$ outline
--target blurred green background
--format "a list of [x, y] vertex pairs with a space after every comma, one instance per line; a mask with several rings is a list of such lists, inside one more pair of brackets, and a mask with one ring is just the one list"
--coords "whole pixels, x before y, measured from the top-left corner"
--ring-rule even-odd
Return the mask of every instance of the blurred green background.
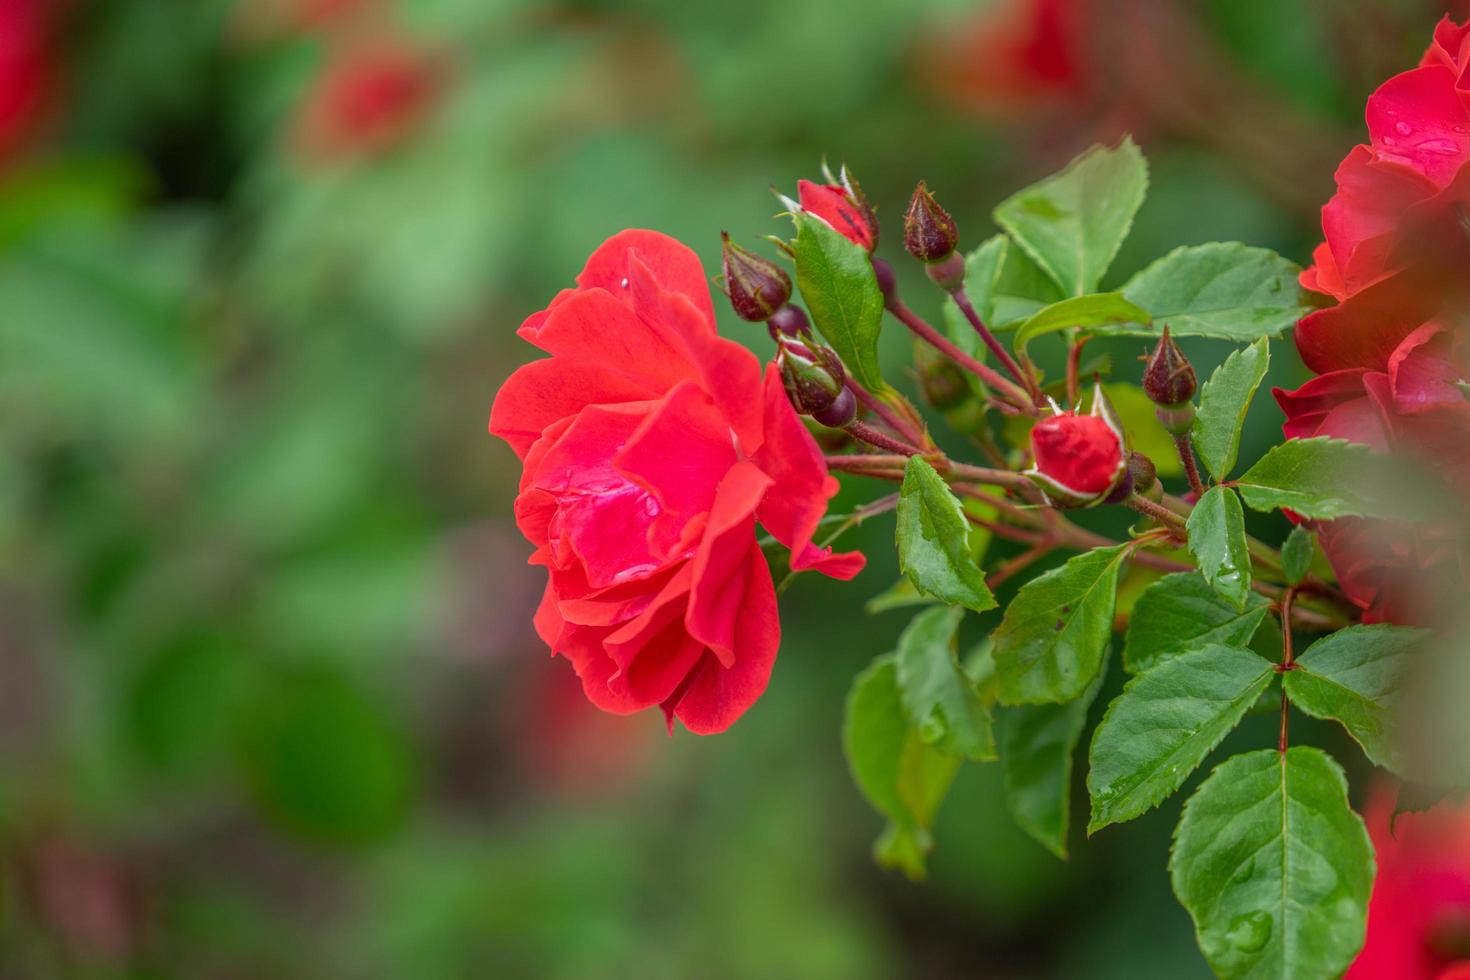
[[[1177, 244], [1236, 238], [1306, 260], [1338, 158], [1359, 138], [1365, 93], [1416, 59], [1443, 7], [1428, 0], [999, 0], [860, 5], [844, 0], [530, 2], [480, 0], [0, 0], [0, 977], [569, 978], [1195, 977], [1205, 970], [1163, 870], [1175, 805], [1074, 847], [1064, 865], [1012, 826], [995, 767], [967, 766], [940, 816], [927, 884], [874, 869], [868, 851], [879, 824], [848, 779], [837, 733], [847, 684], [906, 622], [901, 612], [865, 619], [860, 605], [895, 579], [890, 522], [876, 519], [852, 538], [872, 559], [854, 584], [801, 580], [783, 599], [785, 642], [768, 695], [727, 735], [667, 737], [658, 713], [614, 719], [586, 706], [568, 663], [550, 659], [529, 625], [542, 583], [512, 522], [515, 457], [484, 431], [495, 388], [531, 351], [512, 331], [572, 278], [595, 245], [624, 226], [656, 227], [691, 244], [714, 273], [722, 228], [749, 246], [785, 229], [769, 191], [846, 160], [887, 219], [883, 246], [920, 309], [938, 310], [902, 257], [895, 220], [921, 176], [955, 215], [970, 246], [991, 234], [990, 205], [1093, 143], [1133, 132], [1152, 163], [1152, 192], [1112, 273], [1115, 282]], [[1252, 414], [1246, 457], [1276, 440], [1280, 418], [1267, 402]], [[763, 335], [722, 311], [722, 329], [764, 354]], [[1116, 343], [1115, 376], [1136, 379], [1137, 343]], [[1305, 376], [1282, 343], [1271, 380], [1291, 384]], [[903, 380], [907, 341], [890, 330], [884, 356]], [[1189, 349], [1203, 372], [1226, 352], [1207, 341]], [[885, 490], [853, 484], [837, 508]]]

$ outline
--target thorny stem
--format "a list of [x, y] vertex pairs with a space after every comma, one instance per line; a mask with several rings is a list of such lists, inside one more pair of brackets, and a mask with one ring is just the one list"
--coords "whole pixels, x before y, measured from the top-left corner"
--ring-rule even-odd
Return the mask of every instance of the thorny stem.
[[1028, 393], [996, 371], [963, 351], [905, 305], [896, 295], [886, 300], [886, 308], [913, 333], [943, 353], [960, 366], [981, 378], [988, 386], [1008, 400], [1013, 408], [1034, 416], [1039, 414], [1039, 410]]
[[1015, 380], [1025, 388], [1033, 404], [1041, 402], [1040, 392], [1032, 373], [1022, 369], [1012, 356], [985, 325], [976, 312], [962, 284], [950, 291], [950, 295], [975, 330], [1000, 363]]
[[1133, 492], [1122, 503], [1131, 509], [1157, 520], [1170, 530], [1173, 535], [1184, 540], [1187, 534], [1185, 521], [1182, 517], [1163, 505], [1147, 499]]
[[1191, 440], [1187, 434], [1175, 434], [1173, 438], [1191, 488], [1197, 499], [1205, 494], [1206, 489], [1200, 475], [1197, 461]]
[[[1283, 673], [1292, 670], [1294, 666], [1293, 640], [1291, 624], [1292, 606], [1296, 591], [1294, 587], [1288, 587], [1282, 594], [1279, 611], [1281, 616], [1283, 640], [1283, 658], [1278, 670]], [[1279, 752], [1284, 755], [1288, 747], [1288, 731], [1290, 702], [1283, 685], [1281, 705], [1280, 728], [1278, 747]]]
[[856, 399], [896, 432], [911, 443], [920, 446], [927, 445], [927, 439], [922, 430], [906, 419], [880, 398], [874, 395], [849, 375], [844, 382]]
[[922, 449], [892, 437], [860, 420], [855, 419], [842, 428], [855, 438], [878, 448], [906, 457], [923, 454]]

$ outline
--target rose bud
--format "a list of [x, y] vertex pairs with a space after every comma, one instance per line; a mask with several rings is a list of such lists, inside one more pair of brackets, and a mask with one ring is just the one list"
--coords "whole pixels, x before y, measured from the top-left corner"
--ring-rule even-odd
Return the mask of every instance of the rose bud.
[[779, 340], [782, 336], [795, 339], [811, 336], [810, 324], [806, 314], [800, 307], [787, 303], [775, 312], [767, 322], [773, 337]]
[[1051, 505], [1060, 508], [1086, 507], [1099, 502], [1113, 491], [1128, 471], [1124, 434], [1099, 385], [1095, 390], [1092, 410], [1087, 416], [1053, 407], [1054, 415], [1035, 423], [1030, 439], [1034, 465], [1025, 474], [1042, 489]]
[[875, 211], [863, 194], [859, 185], [844, 165], [838, 178], [826, 173], [828, 183], [824, 185], [804, 180], [798, 181], [798, 201], [782, 198], [789, 210], [815, 216], [870, 253], [875, 249], [878, 241], [878, 225]]
[[1137, 451], [1133, 451], [1128, 454], [1128, 468], [1132, 481], [1134, 492], [1147, 496], [1158, 486], [1156, 466], [1149, 457]]
[[914, 362], [918, 377], [920, 390], [929, 405], [942, 412], [958, 407], [970, 399], [972, 391], [965, 374], [954, 362], [926, 343], [916, 342], [914, 346]]
[[720, 284], [737, 316], [749, 322], [766, 322], [787, 303], [791, 294], [791, 280], [780, 266], [749, 251], [732, 242], [727, 232], [722, 232], [722, 263], [723, 273]]
[[1192, 400], [1198, 384], [1193, 367], [1172, 338], [1166, 324], [1158, 344], [1150, 356], [1143, 374], [1142, 386], [1149, 399], [1155, 403], [1157, 416], [1166, 429], [1177, 436], [1188, 432], [1195, 415]]
[[920, 181], [912, 197], [904, 222], [904, 246], [915, 258], [927, 263], [939, 262], [952, 254], [956, 248], [958, 237], [957, 227], [951, 216], [939, 206], [924, 182]]
[[799, 414], [815, 416], [830, 408], [845, 390], [845, 373], [840, 360], [834, 352], [824, 346], [782, 343], [776, 361], [789, 400]]

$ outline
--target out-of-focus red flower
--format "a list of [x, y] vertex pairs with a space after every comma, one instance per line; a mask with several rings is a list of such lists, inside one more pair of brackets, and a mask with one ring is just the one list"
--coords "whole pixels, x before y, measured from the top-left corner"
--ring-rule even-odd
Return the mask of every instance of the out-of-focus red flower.
[[45, 0], [0, 0], [0, 161], [9, 156], [30, 139], [48, 111], [55, 94], [54, 56], [50, 44], [51, 23], [48, 15], [51, 5]]
[[[1456, 491], [1470, 494], [1470, 408], [1460, 384], [1467, 376], [1464, 331], [1452, 325], [1446, 310], [1466, 303], [1470, 244], [1462, 228], [1470, 191], [1470, 83], [1466, 83], [1470, 33], [1447, 18], [1441, 22], [1419, 67], [1389, 79], [1369, 98], [1366, 113], [1370, 143], [1356, 147], [1337, 169], [1337, 192], [1321, 211], [1325, 241], [1315, 249], [1313, 266], [1301, 273], [1302, 286], [1333, 296], [1339, 303], [1306, 316], [1295, 329], [1296, 343], [1305, 363], [1320, 375], [1296, 390], [1274, 392], [1287, 417], [1284, 432], [1289, 437], [1332, 436], [1419, 458], [1434, 467]], [[1365, 620], [1417, 621], [1433, 591], [1423, 585], [1453, 552], [1452, 534], [1440, 528], [1397, 528], [1380, 522], [1349, 520], [1319, 527], [1323, 546], [1349, 596], [1366, 609]]]
[[308, 92], [296, 123], [296, 139], [304, 154], [313, 161], [334, 161], [372, 156], [401, 143], [424, 123], [442, 94], [445, 68], [428, 52], [403, 41], [377, 38], [351, 42], [334, 53]]
[[1053, 500], [1080, 503], [1096, 500], [1114, 488], [1126, 470], [1126, 461], [1121, 436], [1100, 414], [1082, 415], [1069, 411], [1059, 413], [1038, 422], [1031, 428], [1030, 443], [1035, 466], [1027, 474], [1038, 482]]
[[801, 179], [798, 183], [798, 203], [801, 210], [819, 218], [849, 239], [871, 252], [876, 246], [878, 239], [878, 228], [875, 214], [855, 185], [829, 184], [818, 184]]
[[536, 548], [531, 562], [547, 567], [550, 577], [535, 627], [554, 652], [572, 659], [589, 700], [605, 710], [626, 714], [658, 705], [697, 734], [721, 732], [764, 692], [781, 637], [773, 582], [755, 534], [757, 522], [792, 551], [792, 569], [817, 569], [843, 579], [858, 573], [865, 559], [858, 553], [834, 555], [810, 542], [836, 486], [813, 439], [791, 408], [774, 365], [765, 370], [746, 348], [717, 336], [707, 279], [695, 255], [679, 242], [654, 232], [630, 229], [609, 239], [592, 255], [576, 283], [522, 325], [520, 335], [552, 356], [518, 369], [500, 389], [492, 411], [489, 431], [510, 443], [524, 464], [516, 510], [518, 526]]
[[987, 6], [982, 15], [962, 29], [937, 38], [927, 46], [920, 65], [936, 90], [960, 106], [1001, 114], [1025, 111], [1042, 104], [1075, 99], [1084, 94], [1087, 82], [1084, 33], [1091, 0], [1007, 0]]
[[1393, 822], [1394, 792], [1380, 787], [1371, 799], [1365, 815], [1379, 865], [1370, 900], [1365, 945], [1344, 980], [1452, 980], [1470, 975], [1470, 805], [1441, 804], [1424, 813], [1405, 813]]
[[575, 675], [557, 664], [539, 659], [528, 665], [518, 699], [516, 738], [530, 777], [545, 790], [558, 795], [584, 798], [597, 797], [636, 785], [650, 757], [655, 731], [646, 724], [650, 719], [612, 715], [589, 704]]

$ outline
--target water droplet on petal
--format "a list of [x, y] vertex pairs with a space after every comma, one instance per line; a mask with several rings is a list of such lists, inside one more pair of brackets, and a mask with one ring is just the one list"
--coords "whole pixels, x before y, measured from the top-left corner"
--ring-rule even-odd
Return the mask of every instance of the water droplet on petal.
[[1447, 155], [1453, 155], [1459, 152], [1459, 147], [1456, 142], [1448, 139], [1433, 139], [1420, 143], [1417, 148], [1421, 151]]
[[1399, 135], [1407, 136], [1412, 133], [1412, 127], [1407, 123], [1403, 121], [1396, 122], [1394, 128]]

